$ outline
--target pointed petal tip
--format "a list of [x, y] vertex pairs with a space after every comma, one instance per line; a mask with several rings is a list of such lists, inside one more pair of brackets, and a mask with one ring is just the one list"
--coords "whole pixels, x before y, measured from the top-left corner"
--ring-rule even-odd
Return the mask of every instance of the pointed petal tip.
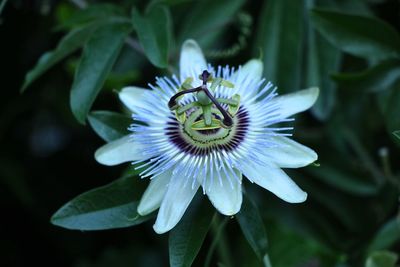
[[202, 51], [200, 47], [195, 40], [191, 39], [187, 39], [182, 45], [180, 57], [180, 78], [182, 81], [188, 77], [196, 77], [204, 70], [208, 68], [206, 60]]
[[116, 140], [110, 142], [97, 149], [94, 156], [97, 162], [104, 165], [108, 166], [112, 166], [127, 162], [131, 162], [138, 159], [142, 159], [141, 149], [142, 151], [142, 146], [136, 142], [133, 142], [131, 137], [132, 136], [128, 135], [123, 137]]
[[121, 90], [118, 94], [120, 100], [129, 110], [134, 111], [139, 107], [143, 106], [142, 105], [144, 94], [148, 90], [144, 88], [133, 86], [129, 86], [121, 89]]
[[308, 196], [308, 194], [307, 193], [303, 191], [301, 195], [300, 193], [298, 196], [294, 198], [290, 198], [284, 201], [286, 201], [286, 202], [295, 204], [298, 203], [302, 203], [306, 201]]
[[150, 206], [143, 201], [140, 201], [140, 202], [137, 208], [137, 211], [140, 216], [145, 216], [151, 213], [157, 209], [159, 208], [159, 204], [158, 207]]
[[313, 101], [310, 102], [312, 102], [311, 106], [315, 104], [316, 100], [318, 99], [319, 93], [320, 92], [319, 87], [312, 87], [308, 89], [305, 90], [309, 90], [311, 96], [313, 96]]
[[148, 210], [144, 208], [141, 202], [140, 203], [138, 207], [137, 206], [137, 211], [140, 216], [144, 216], [150, 213], [147, 211]]
[[312, 87], [310, 88], [301, 90], [291, 93], [277, 96], [271, 100], [271, 104], [276, 102], [280, 107], [280, 116], [283, 118], [287, 118], [291, 116], [304, 111], [312, 107], [315, 103], [318, 97], [319, 93], [319, 87]]
[[197, 42], [193, 39], [188, 39], [184, 41], [182, 45], [182, 49], [187, 48], [191, 48], [200, 49], [200, 47]]
[[156, 223], [156, 224], [153, 225], [153, 227], [154, 231], [158, 234], [163, 234], [171, 230], [174, 227], [165, 227], [161, 226]]
[[242, 70], [243, 70], [247, 72], [252, 74], [249, 75], [251, 75], [256, 79], [261, 79], [263, 71], [263, 64], [261, 60], [257, 59], [251, 59], [243, 66]]
[[95, 152], [94, 156], [96, 161], [101, 164], [104, 165], [108, 166], [112, 166], [117, 165], [117, 163], [111, 162], [108, 157], [107, 154], [107, 150], [105, 146], [101, 146], [103, 147], [98, 148]]
[[232, 207], [229, 209], [222, 211], [224, 212], [220, 211], [223, 215], [228, 216], [233, 216], [239, 212], [241, 208], [241, 205], [236, 205], [238, 206]]

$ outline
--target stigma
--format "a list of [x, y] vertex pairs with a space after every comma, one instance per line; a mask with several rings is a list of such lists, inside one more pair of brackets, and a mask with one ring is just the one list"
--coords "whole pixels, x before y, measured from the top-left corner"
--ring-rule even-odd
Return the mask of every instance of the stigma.
[[[212, 74], [205, 70], [199, 75], [199, 79], [203, 82], [200, 86], [193, 88], [192, 84], [193, 78], [187, 78], [179, 88], [177, 93], [171, 97], [168, 103], [168, 106], [171, 111], [175, 112], [175, 116], [178, 122], [184, 124], [188, 116], [195, 110], [200, 110], [198, 119], [194, 121], [191, 127], [194, 130], [202, 131], [223, 128], [229, 129], [233, 127], [234, 121], [233, 119], [239, 109], [240, 101], [240, 96], [236, 94], [231, 97], [233, 98], [215, 98], [215, 91], [220, 85], [229, 88], [234, 88], [234, 84], [219, 77], [212, 77]], [[194, 100], [188, 103], [180, 104], [179, 101], [185, 94], [196, 94]]]

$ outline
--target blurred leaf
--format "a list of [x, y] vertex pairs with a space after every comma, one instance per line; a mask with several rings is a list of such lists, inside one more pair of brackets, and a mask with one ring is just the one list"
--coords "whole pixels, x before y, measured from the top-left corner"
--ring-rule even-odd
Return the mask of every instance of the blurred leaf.
[[308, 236], [304, 236], [298, 233], [294, 232], [291, 228], [287, 228], [280, 224], [269, 222], [267, 232], [269, 239], [269, 256], [273, 267], [287, 267], [310, 266], [315, 266], [315, 260], [318, 259], [318, 266], [334, 266], [333, 263], [337, 261], [338, 255], [336, 255], [322, 244], [315, 241]]
[[329, 77], [329, 74], [338, 70], [340, 61], [340, 51], [331, 45], [310, 27], [308, 31], [308, 40], [309, 44], [308, 55], [307, 73], [305, 86], [307, 87], [316, 86], [320, 88], [320, 93], [316, 103], [313, 106], [311, 110], [314, 115], [321, 120], [326, 120], [329, 116], [334, 106], [336, 98], [336, 86]]
[[197, 198], [198, 201], [203, 203], [197, 203], [193, 202], [179, 223], [171, 231], [169, 237], [169, 251], [170, 267], [190, 267], [198, 253], [203, 243], [211, 224], [212, 219], [215, 212], [206, 202], [204, 198]]
[[1, 163], [0, 168], [0, 183], [2, 188], [8, 188], [15, 196], [25, 207], [30, 208], [37, 204], [35, 199], [27, 182], [27, 178], [24, 167], [18, 160], [11, 159], [9, 154], [5, 157], [2, 155], [0, 158]]
[[242, 206], [240, 212], [235, 216], [246, 239], [256, 254], [258, 258], [262, 261], [265, 256], [267, 255], [268, 241], [265, 228], [257, 206], [249, 199], [247, 195], [244, 195]]
[[369, 58], [375, 60], [381, 60], [393, 58], [398, 58], [400, 55], [400, 36], [396, 30], [390, 25], [383, 21], [375, 18], [356, 15], [343, 14], [338, 12], [319, 9], [313, 9], [311, 12], [311, 18], [316, 29], [328, 40], [333, 44], [344, 51], [357, 56]]
[[343, 73], [333, 74], [332, 76], [335, 81], [344, 86], [356, 89], [360, 89], [364, 91], [377, 92], [387, 90], [396, 86], [400, 84], [400, 60], [389, 60], [381, 63], [369, 69], [362, 72], [356, 73]]
[[397, 86], [391, 90], [381, 92], [378, 96], [378, 100], [380, 108], [385, 119], [386, 125], [389, 132], [392, 132], [400, 128], [400, 116], [397, 114], [400, 114], [400, 84], [397, 84]]
[[378, 252], [373, 252], [367, 259], [365, 266], [366, 267], [395, 267], [398, 258], [397, 254], [392, 252], [386, 251], [376, 251]]
[[[131, 84], [138, 79], [139, 75], [139, 71], [136, 69], [128, 71], [122, 73], [113, 71], [109, 74], [105, 82], [104, 87], [105, 88], [111, 90], [118, 88], [122, 88], [126, 86], [127, 84]], [[116, 68], [116, 66], [113, 67]]]
[[368, 196], [377, 194], [379, 187], [375, 184], [365, 178], [365, 177], [360, 179], [359, 175], [354, 173], [346, 172], [344, 168], [339, 168], [331, 166], [328, 164], [321, 164], [321, 166], [317, 168], [307, 168], [307, 171], [312, 174], [317, 178], [331, 186], [348, 193], [355, 195], [364, 196]]
[[127, 227], [139, 224], [145, 222], [153, 216], [152, 214], [144, 217], [140, 216], [137, 212], [137, 207], [139, 203], [140, 194], [139, 190], [140, 186], [138, 177], [134, 176], [125, 176], [107, 185], [93, 189], [78, 196], [73, 199], [60, 208], [51, 218], [51, 222], [55, 225], [69, 229], [78, 230], [100, 230]]
[[115, 140], [129, 134], [128, 128], [133, 121], [129, 116], [114, 112], [108, 111], [93, 111], [88, 115], [88, 119], [89, 123], [95, 132], [104, 140], [108, 142]]
[[317, 0], [321, 5], [318, 6], [322, 8], [327, 8], [339, 11], [345, 13], [356, 15], [368, 16], [372, 16], [375, 14], [373, 14], [365, 0], [328, 0], [330, 1], [324, 0]]
[[162, 68], [168, 67], [168, 61], [169, 51], [172, 40], [172, 19], [168, 8], [160, 5], [155, 5], [143, 16], [134, 8], [132, 11], [132, 20], [133, 24], [145, 53], [153, 65]]
[[397, 130], [393, 132], [393, 136], [394, 134], [399, 140], [400, 138], [400, 130]]
[[300, 74], [302, 47], [303, 25], [305, 5], [305, 1], [291, 0], [272, 0], [266, 2], [261, 12], [259, 24], [260, 26], [257, 33], [258, 39], [256, 48], [261, 48], [264, 66], [264, 71], [265, 77], [285, 92], [297, 90], [300, 86]]
[[80, 28], [75, 29], [70, 32], [62, 38], [55, 50], [46, 53], [41, 56], [34, 68], [27, 73], [25, 77], [24, 83], [21, 89], [22, 92], [34, 81], [38, 78], [44, 73], [56, 64], [74, 52], [84, 44], [90, 36], [93, 31], [100, 25], [98, 24], [91, 24]]
[[371, 242], [371, 243], [368, 248], [368, 251], [373, 252], [371, 251], [386, 249], [390, 248], [391, 246], [400, 241], [400, 218], [396, 217], [390, 220], [380, 228], [380, 229], [375, 236]]
[[60, 20], [59, 24], [56, 28], [57, 30], [64, 29], [69, 29], [86, 24], [90, 22], [96, 21], [109, 20], [112, 18], [117, 19], [123, 18], [125, 12], [120, 6], [108, 3], [103, 3], [99, 4], [89, 4], [86, 8], [82, 9], [74, 9], [74, 12], [65, 18], [65, 14], [63, 17], [59, 16]]
[[86, 116], [99, 92], [102, 87], [107, 76], [115, 62], [126, 38], [131, 29], [128, 24], [122, 23], [114, 23], [99, 27], [92, 35], [86, 44], [84, 48], [83, 54], [75, 74], [74, 80], [71, 91], [71, 98], [70, 102], [72, 111], [77, 120], [81, 123], [85, 123]]
[[187, 39], [195, 39], [204, 48], [209, 47], [228, 24], [233, 21], [234, 16], [246, 1], [242, 0], [222, 0], [218, 1], [210, 0], [205, 0], [201, 1], [197, 1], [190, 3], [191, 6], [186, 13], [186, 15], [182, 21], [182, 27], [178, 36], [178, 45], [180, 45]]

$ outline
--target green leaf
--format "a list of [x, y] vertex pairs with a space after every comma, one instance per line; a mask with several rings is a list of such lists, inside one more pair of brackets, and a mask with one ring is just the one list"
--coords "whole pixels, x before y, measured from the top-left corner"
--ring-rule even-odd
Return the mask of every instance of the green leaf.
[[115, 140], [129, 134], [128, 128], [133, 121], [129, 116], [114, 112], [108, 111], [93, 111], [88, 115], [88, 119], [89, 123], [95, 132], [104, 140], [108, 142]]
[[222, 33], [224, 28], [231, 22], [232, 22], [235, 15], [245, 2], [244, 0], [222, 0], [218, 1], [212, 0], [205, 0], [201, 1], [196, 1], [189, 4], [194, 6], [189, 8], [187, 14], [182, 21], [182, 26], [178, 36], [179, 46], [187, 39], [195, 39], [204, 48], [208, 47], [212, 44], [214, 44], [215, 39]]
[[386, 251], [378, 251], [374, 252], [368, 257], [366, 262], [365, 267], [395, 267], [398, 258], [397, 254], [392, 252]]
[[333, 74], [332, 78], [341, 85], [348, 87], [352, 89], [359, 89], [365, 91], [373, 92], [377, 92], [387, 90], [400, 85], [400, 60], [388, 60], [376, 65], [369, 69], [358, 73], [345, 73]]
[[400, 130], [395, 130], [397, 131], [393, 131], [393, 136], [394, 134], [396, 138], [397, 137], [400, 141]]
[[132, 11], [132, 21], [139, 38], [139, 40], [143, 48], [146, 55], [152, 64], [158, 67], [163, 68], [168, 67], [168, 59], [172, 36], [172, 19], [168, 8], [159, 5], [155, 5], [143, 16], [134, 8]]
[[[293, 220], [289, 223], [300, 224], [297, 227], [303, 228], [299, 231], [294, 231], [294, 227], [284, 226], [285, 222], [276, 223], [272, 222], [268, 222], [269, 249], [269, 257], [273, 267], [287, 267], [310, 266], [315, 259], [318, 259], [318, 266], [338, 266], [334, 264], [335, 261], [333, 253], [323, 243], [319, 243], [309, 236], [302, 234], [305, 229], [301, 222], [296, 222], [296, 218], [289, 217], [283, 220]], [[268, 258], [265, 258], [264, 262], [268, 264]]]
[[77, 120], [83, 124], [90, 109], [94, 101], [103, 85], [108, 74], [111, 70], [120, 52], [126, 38], [131, 29], [127, 23], [114, 23], [99, 27], [92, 35], [86, 44], [84, 48], [83, 54], [75, 74], [74, 80], [71, 91], [71, 97], [70, 102], [72, 111]]
[[400, 84], [398, 84], [397, 87], [392, 88], [391, 90], [387, 90], [382, 92], [378, 95], [378, 102], [383, 115], [385, 119], [386, 125], [389, 132], [392, 132], [400, 128], [400, 116], [397, 115], [400, 114]]
[[199, 251], [209, 229], [213, 216], [215, 213], [213, 209], [202, 199], [202, 201], [196, 205], [192, 204], [189, 209], [176, 227], [174, 227], [169, 236], [169, 245], [170, 267], [190, 267]]
[[139, 224], [149, 219], [154, 215], [140, 216], [137, 212], [137, 207], [139, 203], [140, 193], [139, 186], [139, 178], [135, 176], [125, 176], [109, 184], [89, 191], [78, 196], [67, 203], [58, 210], [51, 218], [51, 222], [55, 225], [69, 229], [78, 230], [100, 230], [127, 227]]
[[316, 29], [328, 40], [338, 48], [353, 55], [368, 58], [374, 60], [381, 60], [393, 58], [398, 58], [400, 55], [400, 36], [394, 28], [385, 22], [375, 18], [356, 15], [345, 14], [333, 11], [318, 9], [311, 10], [311, 18]]
[[59, 25], [56, 28], [57, 30], [62, 29], [69, 29], [85, 24], [96, 21], [115, 19], [122, 19], [124, 15], [124, 10], [119, 6], [113, 4], [105, 3], [99, 4], [89, 4], [86, 8], [82, 9], [75, 9], [74, 13], [60, 21]]
[[267, 2], [261, 12], [259, 25], [261, 25], [257, 33], [258, 37], [255, 49], [261, 49], [263, 58], [265, 77], [272, 82], [282, 90], [287, 92], [297, 90], [300, 86], [300, 73], [302, 49], [303, 23], [304, 17], [305, 1], [291, 0], [272, 0]]
[[374, 237], [369, 246], [367, 250], [371, 252], [377, 250], [387, 249], [394, 244], [399, 241], [400, 241], [400, 220], [398, 217], [394, 217], [396, 218], [393, 218], [383, 225]]
[[248, 197], [247, 195], [244, 195], [242, 206], [240, 212], [235, 216], [245, 237], [252, 248], [260, 260], [262, 261], [267, 254], [268, 241], [264, 224], [261, 217], [257, 207]]
[[328, 164], [321, 164], [319, 168], [308, 168], [307, 171], [315, 176], [315, 177], [331, 186], [336, 188], [340, 190], [354, 195], [367, 196], [374, 195], [378, 193], [379, 187], [375, 184], [369, 180], [365, 179], [360, 179], [358, 175], [350, 172], [347, 172], [343, 169], [337, 168]]
[[318, 98], [311, 110], [316, 117], [321, 120], [326, 120], [332, 111], [336, 100], [336, 85], [330, 78], [330, 73], [338, 71], [340, 64], [341, 53], [338, 49], [334, 47], [328, 42], [317, 32], [312, 27], [308, 17], [308, 49], [306, 69], [305, 87], [309, 87], [316, 86], [320, 88], [320, 93]]
[[71, 54], [84, 45], [84, 44], [90, 36], [93, 31], [100, 25], [98, 24], [92, 24], [79, 28], [75, 29], [70, 32], [62, 38], [55, 50], [46, 53], [41, 56], [34, 68], [27, 73], [25, 77], [24, 83], [21, 89], [21, 92], [25, 91], [28, 86], [43, 74], [56, 64]]

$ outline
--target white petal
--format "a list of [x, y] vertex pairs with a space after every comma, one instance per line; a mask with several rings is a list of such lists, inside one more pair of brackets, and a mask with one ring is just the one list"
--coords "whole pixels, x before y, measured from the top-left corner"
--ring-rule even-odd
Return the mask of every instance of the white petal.
[[162, 201], [168, 188], [168, 184], [170, 181], [172, 172], [168, 171], [152, 179], [151, 180], [149, 185], [143, 195], [141, 199], [137, 209], [139, 214], [143, 216], [149, 214], [160, 207]]
[[[240, 210], [242, 202], [242, 189], [241, 184], [234, 176], [227, 177], [224, 172], [220, 169], [221, 178], [220, 182], [218, 174], [214, 174], [213, 180], [210, 180], [210, 177], [207, 177], [206, 188], [206, 193], [211, 202], [216, 209], [221, 213], [225, 215], [230, 216], [236, 214]], [[241, 179], [241, 173], [235, 169], [236, 176]], [[209, 185], [211, 181], [211, 186]]]
[[180, 78], [182, 82], [188, 77], [197, 78], [203, 71], [208, 69], [207, 64], [201, 49], [198, 45], [194, 40], [188, 40], [183, 43], [181, 51], [180, 60]]
[[186, 180], [183, 176], [178, 175], [174, 175], [171, 180], [168, 186], [168, 189], [165, 195], [159, 210], [156, 221], [153, 227], [155, 231], [159, 234], [165, 233], [170, 230], [179, 222], [194, 196], [199, 188], [199, 185], [196, 181], [194, 188], [191, 187], [191, 182], [185, 184]]
[[287, 202], [292, 203], [297, 203], [304, 202], [307, 197], [307, 193], [301, 190], [288, 175], [279, 168], [267, 163], [263, 165], [248, 166], [243, 168], [242, 170], [245, 176], [251, 181], [256, 183], [262, 187], [268, 190], [280, 198]]
[[95, 153], [95, 159], [101, 164], [110, 166], [115, 165], [126, 162], [142, 159], [143, 157], [141, 154], [142, 146], [136, 142], [129, 136], [126, 136], [121, 138], [114, 141], [110, 142], [103, 146], [98, 149]]
[[282, 118], [286, 118], [292, 115], [306, 110], [312, 106], [316, 101], [319, 94], [319, 89], [316, 87], [312, 87], [312, 88], [301, 90], [297, 92], [276, 97], [269, 102], [274, 105], [277, 104], [279, 108], [280, 116]]
[[265, 155], [271, 159], [275, 163], [280, 167], [287, 168], [297, 168], [306, 166], [310, 164], [318, 159], [318, 155], [311, 149], [301, 144], [286, 137], [280, 136], [272, 137], [272, 142], [276, 143], [277, 147], [273, 147], [265, 150]]
[[149, 91], [149, 90], [140, 87], [130, 86], [131, 87], [126, 87], [122, 89], [119, 93], [119, 97], [120, 99], [124, 104], [127, 108], [134, 112], [138, 107], [143, 107], [143, 103], [144, 103], [143, 99], [145, 95], [145, 93]]
[[229, 80], [235, 83], [236, 84], [242, 84], [245, 79], [256, 80], [260, 80], [262, 76], [263, 68], [263, 62], [257, 59], [251, 59], [253, 60], [249, 60], [246, 64], [242, 66], [240, 70], [238, 70], [234, 73], [232, 75]]

